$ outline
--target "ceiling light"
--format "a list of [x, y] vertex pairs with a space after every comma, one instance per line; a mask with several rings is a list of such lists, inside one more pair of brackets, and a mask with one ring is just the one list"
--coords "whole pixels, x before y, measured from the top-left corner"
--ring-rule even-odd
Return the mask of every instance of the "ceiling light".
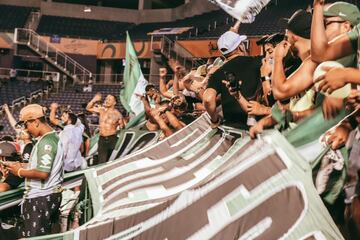
[[86, 6], [84, 8], [84, 12], [86, 13], [90, 13], [92, 10], [90, 7]]

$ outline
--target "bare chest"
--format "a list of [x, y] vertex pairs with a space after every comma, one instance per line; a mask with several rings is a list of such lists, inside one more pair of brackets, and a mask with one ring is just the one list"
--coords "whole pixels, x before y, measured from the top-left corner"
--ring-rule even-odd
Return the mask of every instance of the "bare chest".
[[120, 118], [119, 114], [117, 114], [117, 113], [113, 111], [108, 111], [110, 112], [105, 112], [100, 115], [100, 119], [99, 120], [101, 124], [108, 124], [115, 125], [119, 122]]

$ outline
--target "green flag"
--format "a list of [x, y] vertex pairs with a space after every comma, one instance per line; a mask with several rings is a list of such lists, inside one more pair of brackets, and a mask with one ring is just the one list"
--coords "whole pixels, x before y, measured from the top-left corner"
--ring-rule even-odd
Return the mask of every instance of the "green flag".
[[124, 86], [120, 93], [120, 99], [122, 104], [128, 112], [137, 115], [144, 111], [143, 105], [140, 99], [137, 95], [143, 95], [145, 92], [145, 88], [148, 82], [144, 77], [141, 71], [140, 65], [137, 56], [129, 35], [127, 31], [126, 50], [126, 62], [124, 72], [124, 76], [123, 80]]
[[[293, 129], [284, 133], [285, 136], [290, 143], [297, 149], [298, 153], [304, 157], [308, 161], [312, 167], [315, 176], [319, 177], [325, 174], [318, 175], [324, 156], [330, 151], [330, 147], [326, 147], [320, 143], [319, 138], [327, 131], [343, 119], [346, 115], [345, 107], [335, 118], [330, 120], [325, 120], [323, 116], [321, 107], [318, 107], [312, 115], [303, 120]], [[345, 147], [340, 150], [340, 152], [344, 161], [344, 166], [340, 169], [332, 170], [326, 183], [326, 188], [321, 194], [324, 201], [332, 205], [336, 200], [341, 192], [345, 183], [346, 177], [346, 173], [348, 162], [348, 155]]]

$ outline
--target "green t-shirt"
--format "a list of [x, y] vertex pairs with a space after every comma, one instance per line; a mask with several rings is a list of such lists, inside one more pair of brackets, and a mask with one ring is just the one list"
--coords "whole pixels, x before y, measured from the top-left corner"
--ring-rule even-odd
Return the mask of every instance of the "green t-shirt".
[[360, 24], [359, 24], [356, 26], [348, 33], [347, 34], [351, 42], [351, 44], [355, 52], [357, 52], [357, 66], [360, 70], [360, 50], [359, 46], [360, 42], [359, 35], [360, 37]]
[[29, 169], [34, 169], [43, 172], [50, 173], [49, 177], [45, 180], [30, 179], [26, 179], [25, 184], [25, 190], [24, 198], [33, 198], [48, 195], [52, 193], [59, 192], [60, 190], [63, 179], [63, 148], [58, 136], [55, 131], [46, 134], [41, 137], [35, 145], [32, 151], [29, 161]]

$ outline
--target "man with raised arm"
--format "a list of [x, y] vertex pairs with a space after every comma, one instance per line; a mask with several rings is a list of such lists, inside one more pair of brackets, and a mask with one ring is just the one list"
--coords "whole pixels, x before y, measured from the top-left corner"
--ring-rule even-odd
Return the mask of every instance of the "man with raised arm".
[[[320, 63], [324, 61], [335, 60], [357, 52], [358, 57], [357, 62], [358, 68], [360, 68], [359, 47], [360, 24], [353, 26], [353, 30], [329, 42], [325, 34], [324, 17], [324, 11], [323, 7], [325, 3], [325, 0], [314, 0], [313, 6], [314, 6], [312, 26], [311, 37], [311, 57], [314, 62]], [[319, 88], [320, 90], [329, 92], [330, 93], [335, 90], [342, 87], [348, 83], [356, 84], [360, 84], [360, 70], [353, 68], [347, 67], [345, 68], [335, 68], [327, 69], [327, 73], [322, 78], [322, 83]], [[355, 11], [351, 14], [345, 15], [346, 18], [360, 20], [360, 15]], [[334, 4], [339, 4], [339, 2], [335, 2]]]
[[[284, 73], [283, 58], [288, 53], [286, 49], [284, 54], [283, 52], [285, 48], [289, 48], [291, 38], [287, 38], [290, 42], [280, 44], [277, 52], [281, 52], [275, 59], [275, 66], [273, 76], [273, 92], [275, 97], [279, 100], [283, 100], [296, 95], [310, 88], [313, 84], [313, 73], [318, 64], [312, 60], [312, 58], [308, 56], [302, 59], [303, 61], [302, 65], [290, 76], [286, 78]], [[338, 2], [324, 7], [325, 9], [323, 13], [325, 17], [324, 22], [325, 27], [324, 36], [327, 39], [331, 40], [346, 33], [350, 32], [353, 26], [358, 24], [360, 22], [360, 18], [349, 17], [352, 15], [360, 14], [359, 10], [355, 5], [342, 2]], [[345, 58], [336, 60], [346, 66], [353, 66], [355, 57], [356, 56], [352, 55]], [[323, 108], [324, 116], [327, 118], [331, 118], [332, 113], [329, 113], [327, 104], [323, 104]], [[292, 30], [291, 23], [287, 33], [291, 33]], [[328, 97], [325, 102], [334, 101]], [[287, 36], [293, 36], [293, 34], [289, 35]], [[309, 44], [308, 49], [311, 48]], [[310, 38], [308, 41], [311, 42]]]
[[[311, 15], [302, 10], [296, 12], [289, 21], [287, 31], [287, 41], [284, 41], [278, 45], [275, 51], [275, 61], [272, 81], [273, 85], [273, 95], [279, 100], [284, 100], [301, 93], [313, 85], [313, 74], [318, 64], [314, 62], [309, 54], [311, 47], [310, 43], [312, 39], [309, 39], [311, 31]], [[339, 2], [325, 6], [323, 14], [325, 17], [323, 25], [325, 26], [324, 38], [332, 40], [341, 35], [351, 31], [352, 27], [360, 22], [360, 19], [352, 16], [360, 15], [359, 10], [355, 5], [342, 2]], [[290, 48], [294, 52], [305, 52], [302, 57], [303, 63], [293, 74], [286, 78], [284, 71], [283, 60]], [[343, 108], [343, 103], [342, 99], [338, 99], [331, 97], [325, 97], [322, 106], [325, 119], [333, 118], [336, 113]], [[302, 51], [296, 49], [301, 45], [295, 43], [299, 40], [298, 32], [301, 25], [292, 23], [296, 20], [296, 22], [307, 22], [305, 34], [303, 38], [307, 43]], [[274, 125], [270, 116], [260, 121], [251, 131], [252, 138], [259, 131], [261, 132], [267, 124]], [[354, 63], [354, 55], [351, 55], [337, 60], [345, 66], [352, 66]], [[296, 109], [293, 113], [294, 121], [310, 115], [311, 111], [300, 112]], [[304, 16], [306, 16], [306, 21], [303, 20]], [[294, 109], [295, 103], [292, 110]]]
[[58, 103], [52, 103], [50, 107], [51, 110], [50, 115], [50, 122], [55, 125], [63, 127], [63, 130], [59, 133], [59, 137], [63, 145], [64, 153], [64, 169], [66, 172], [70, 172], [86, 168], [87, 166], [86, 162], [82, 155], [80, 150], [83, 140], [84, 125], [80, 121], [75, 114], [69, 111], [64, 111], [61, 116], [61, 120], [57, 119], [56, 114], [58, 107]]
[[97, 164], [101, 164], [107, 162], [113, 151], [118, 140], [117, 133], [118, 128], [124, 128], [124, 123], [122, 114], [115, 108], [117, 101], [116, 97], [108, 94], [103, 105], [99, 105], [102, 99], [102, 95], [98, 92], [94, 97], [88, 104], [86, 108], [87, 111], [98, 114], [99, 116], [99, 130], [100, 136], [98, 144], [98, 160]]
[[16, 126], [16, 121], [9, 108], [7, 104], [4, 104], [3, 107], [9, 122], [12, 128], [15, 130], [16, 134], [16, 142], [20, 144], [21, 149], [21, 153], [23, 160], [23, 162], [27, 163], [28, 161], [33, 148], [34, 144], [30, 135], [27, 131], [26, 129], [18, 128], [20, 127]]

